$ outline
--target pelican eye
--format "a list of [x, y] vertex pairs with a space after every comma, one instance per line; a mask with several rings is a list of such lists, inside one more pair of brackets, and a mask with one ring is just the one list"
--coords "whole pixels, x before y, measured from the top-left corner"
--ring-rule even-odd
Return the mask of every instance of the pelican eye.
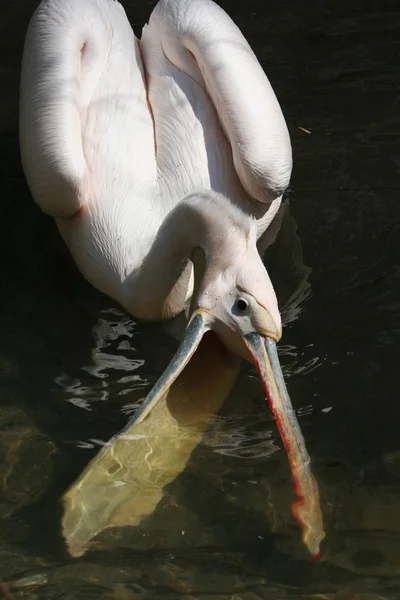
[[235, 306], [238, 312], [242, 314], [245, 314], [247, 311], [249, 307], [249, 303], [246, 298], [239, 297], [236, 301]]

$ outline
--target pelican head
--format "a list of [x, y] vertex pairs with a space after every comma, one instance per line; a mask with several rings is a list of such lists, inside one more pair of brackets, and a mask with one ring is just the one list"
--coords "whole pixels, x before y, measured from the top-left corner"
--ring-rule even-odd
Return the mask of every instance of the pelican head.
[[190, 311], [190, 315], [203, 323], [203, 332], [212, 329], [231, 352], [255, 363], [253, 352], [249, 349], [248, 336], [257, 335], [274, 343], [278, 342], [282, 334], [281, 318], [274, 289], [257, 247], [257, 221], [218, 194], [212, 196], [208, 195], [187, 199], [196, 211], [196, 222], [199, 228], [198, 240], [192, 252], [191, 257], [194, 268], [194, 287]]
[[205, 254], [201, 258], [201, 252], [197, 249], [192, 256], [195, 267], [195, 276], [200, 280], [197, 293], [193, 295], [192, 310], [205, 312], [204, 319], [218, 335], [230, 351], [249, 360], [248, 349], [245, 340], [247, 335], [256, 333], [277, 343], [281, 337], [282, 328], [276, 295], [270, 279], [257, 249], [255, 222], [247, 217], [246, 227], [242, 226], [241, 232], [229, 237], [221, 243], [211, 258]]
[[282, 327], [276, 294], [257, 247], [257, 221], [227, 198], [219, 194], [207, 191], [188, 195], [164, 222], [160, 242], [175, 240], [174, 259], [178, 263], [175, 252], [177, 248], [184, 257], [187, 251], [180, 249], [190, 247], [189, 255], [194, 268], [194, 282], [189, 313], [189, 322], [182, 342], [170, 364], [142, 406], [137, 418], [142, 419], [166, 391], [188, 362], [207, 331], [214, 331], [229, 351], [253, 363], [257, 368], [265, 362], [264, 347], [267, 341], [273, 349], [281, 337]]

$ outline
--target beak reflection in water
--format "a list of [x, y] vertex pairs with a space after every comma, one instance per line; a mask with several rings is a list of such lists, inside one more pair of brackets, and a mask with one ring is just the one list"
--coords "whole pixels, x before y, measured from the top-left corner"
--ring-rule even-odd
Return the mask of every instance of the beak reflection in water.
[[[239, 359], [226, 349], [215, 333], [204, 335], [213, 328], [214, 316], [204, 310], [195, 311], [187, 327], [184, 338], [170, 363], [137, 412], [122, 431], [113, 438], [98, 454], [64, 496], [63, 532], [71, 553], [76, 556], [83, 553], [90, 539], [108, 526], [138, 525], [144, 516], [151, 514], [162, 497], [164, 488], [184, 469], [190, 455], [233, 386], [239, 367]], [[293, 513], [303, 529], [303, 541], [313, 557], [318, 557], [320, 542], [324, 536], [317, 484], [311, 472], [310, 461], [300, 429], [285, 386], [275, 343], [255, 333], [244, 335], [244, 342], [261, 378], [289, 458], [297, 500], [293, 504]]]

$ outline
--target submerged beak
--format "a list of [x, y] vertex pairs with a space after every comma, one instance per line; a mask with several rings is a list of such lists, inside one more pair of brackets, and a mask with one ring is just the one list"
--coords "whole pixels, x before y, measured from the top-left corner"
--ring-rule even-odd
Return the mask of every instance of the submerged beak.
[[288, 394], [278, 356], [276, 345], [272, 339], [264, 338], [258, 334], [252, 332], [244, 337], [245, 343], [257, 369], [265, 389], [271, 409], [276, 420], [290, 463], [294, 488], [298, 498], [292, 505], [293, 514], [303, 528], [303, 541], [313, 557], [318, 559], [320, 542], [325, 537], [319, 499], [318, 485], [311, 471], [310, 464], [310, 459], [306, 449], [304, 439]]
[[213, 317], [205, 310], [200, 309], [195, 311], [186, 329], [184, 338], [166, 369], [160, 378], [152, 389], [139, 409], [121, 432], [122, 434], [133, 425], [142, 422], [161, 399], [181, 373], [190, 360], [200, 343], [204, 334], [212, 328], [210, 327]]
[[[275, 342], [256, 333], [246, 334], [243, 340], [261, 378], [289, 458], [294, 486], [298, 498], [292, 505], [294, 515], [303, 528], [303, 541], [314, 558], [319, 557], [319, 546], [324, 534], [319, 498], [318, 486], [311, 472], [310, 461], [299, 425], [287, 391], [279, 361]], [[201, 342], [203, 335], [211, 329], [215, 319], [213, 315], [202, 309], [198, 309], [194, 312], [186, 330], [184, 338], [168, 366], [135, 415], [128, 423], [119, 436], [144, 420], [161, 399], [186, 366]]]

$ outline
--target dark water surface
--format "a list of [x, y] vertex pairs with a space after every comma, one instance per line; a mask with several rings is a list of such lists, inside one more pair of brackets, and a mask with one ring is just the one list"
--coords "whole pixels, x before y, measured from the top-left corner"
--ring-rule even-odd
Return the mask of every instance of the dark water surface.
[[[244, 368], [234, 391], [202, 444], [195, 450], [184, 473], [171, 485], [155, 513], [137, 528], [111, 529], [98, 546], [79, 559], [72, 559], [66, 551], [60, 531], [60, 496], [109, 437], [119, 430], [166, 365], [177, 343], [160, 325], [137, 326], [112, 303], [85, 283], [72, 263], [52, 223], [33, 205], [20, 168], [17, 133], [19, 67], [24, 33], [36, 2], [3, 2], [0, 29], [0, 175], [3, 211], [0, 221], [1, 280], [0, 341], [0, 573], [18, 598], [41, 599], [248, 600], [400, 600], [400, 409], [398, 380], [400, 376], [400, 152], [398, 143], [400, 132], [400, 7], [364, 0], [283, 0], [279, 2], [225, 0], [222, 5], [239, 24], [265, 68], [283, 106], [292, 137], [295, 165], [286, 213], [276, 246], [266, 256], [288, 322], [280, 348], [288, 384], [319, 482], [327, 535], [319, 562], [311, 564], [288, 506], [292, 493], [287, 462], [275, 424], [266, 408], [263, 391], [252, 367]], [[153, 6], [153, 2], [124, 2], [138, 34]]]

